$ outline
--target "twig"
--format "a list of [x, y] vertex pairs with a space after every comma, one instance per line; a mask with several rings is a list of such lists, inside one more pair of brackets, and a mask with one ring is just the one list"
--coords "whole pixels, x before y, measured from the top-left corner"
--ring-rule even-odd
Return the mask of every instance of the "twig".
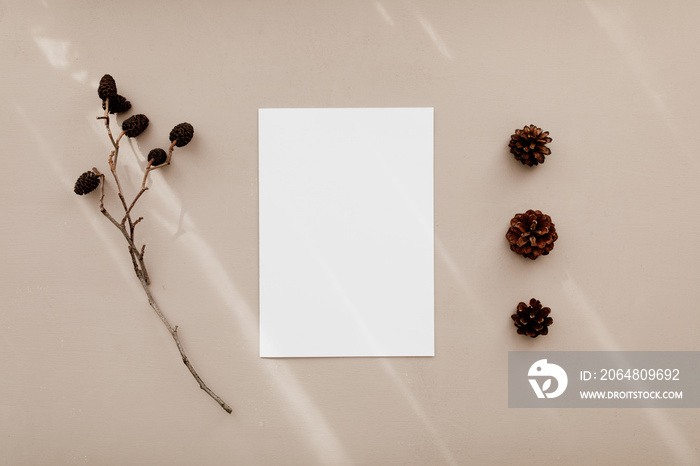
[[176, 344], [182, 358], [183, 362], [198, 383], [201, 389], [205, 391], [210, 396], [226, 411], [230, 414], [232, 412], [232, 408], [210, 389], [207, 386], [198, 374], [189, 360], [186, 354], [177, 332], [178, 330], [178, 326], [172, 327], [171, 325], [156, 303], [150, 291], [150, 286], [144, 281], [143, 277], [139, 277], [143, 288], [148, 298], [150, 305], [159, 317], [170, 333]]
[[[103, 116], [96, 118], [105, 120], [105, 127], [110, 140], [115, 149], [109, 155], [108, 161], [110, 170], [117, 186], [117, 195], [126, 213], [122, 222], [122, 227], [127, 219], [129, 223], [129, 236], [134, 243], [134, 228], [137, 224], [132, 222], [128, 209], [117, 170], [117, 159], [119, 156], [119, 142], [125, 133], [123, 130], [115, 142], [112, 131], [109, 125], [109, 98], [105, 102], [105, 112]], [[143, 258], [136, 255], [137, 248], [129, 247], [129, 252], [132, 261], [139, 261], [141, 264], [141, 270], [145, 277], [147, 282], [151, 283], [145, 263], [143, 265]], [[102, 180], [104, 183], [104, 176]]]
[[130, 213], [136, 203], [141, 196], [148, 188], [146, 185], [149, 173], [152, 171], [152, 163], [150, 160], [147, 167], [146, 167], [142, 183], [141, 188], [134, 198], [132, 202], [127, 208], [125, 204], [125, 214], [122, 220], [122, 224], [123, 226], [128, 218], [130, 221]]
[[[117, 167], [117, 162], [119, 151], [119, 141], [125, 133], [124, 131], [121, 132], [116, 142], [110, 129], [109, 107], [109, 98], [105, 100], [105, 106], [104, 115], [96, 118], [99, 119], [104, 119], [107, 133], [114, 149], [110, 154], [108, 161], [110, 168], [112, 174], [118, 189], [118, 196], [124, 209], [127, 209], [126, 203], [121, 186], [116, 167]], [[134, 224], [129, 216], [127, 215], [130, 228], [130, 234], [132, 241], [134, 237]], [[134, 254], [131, 251], [130, 249], [130, 254]], [[147, 272], [145, 277], [148, 277]]]
[[105, 119], [105, 126], [109, 137], [114, 149], [110, 154], [108, 162], [117, 187], [117, 193], [124, 211], [121, 222], [116, 220], [107, 210], [104, 205], [104, 197], [105, 193], [104, 186], [105, 176], [93, 167], [93, 171], [100, 177], [101, 184], [100, 203], [99, 207], [101, 212], [122, 234], [127, 242], [135, 273], [141, 284], [152, 308], [166, 327], [175, 342], [184, 363], [201, 388], [212, 398], [228, 413], [232, 413], [232, 408], [206, 385], [194, 368], [185, 351], [178, 334], [178, 326], [173, 327], [158, 306], [150, 290], [150, 281], [144, 260], [145, 244], [139, 249], [135, 244], [134, 235], [135, 226], [142, 221], [144, 217], [139, 217], [136, 221], [132, 221], [131, 213], [137, 202], [148, 189], [147, 183], [150, 172], [158, 168], [169, 165], [175, 145], [177, 141], [173, 141], [169, 149], [166, 162], [157, 166], [152, 166], [152, 161], [149, 162], [145, 170], [140, 189], [131, 202], [127, 204], [117, 172], [117, 162], [119, 150], [119, 142], [126, 132], [122, 131], [115, 141], [111, 131], [109, 121], [109, 98], [105, 102], [105, 114], [97, 119]]
[[104, 115], [96, 118], [99, 119], [104, 119], [107, 132], [110, 140], [115, 149], [116, 150], [118, 146], [113, 137], [109, 124], [109, 99], [108, 97], [105, 101], [105, 106]]
[[177, 142], [177, 140], [173, 140], [171, 144], [168, 151], [167, 157], [165, 162], [159, 165], [151, 167], [151, 170], [154, 170], [162, 168], [166, 166], [170, 165], [173, 151], [175, 146]]

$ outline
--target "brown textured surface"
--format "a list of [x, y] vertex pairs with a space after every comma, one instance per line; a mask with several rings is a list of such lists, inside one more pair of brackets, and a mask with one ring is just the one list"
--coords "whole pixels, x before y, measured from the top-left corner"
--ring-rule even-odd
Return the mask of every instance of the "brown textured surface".
[[[0, 139], [3, 266], [0, 270], [0, 463], [42, 465], [96, 464], [239, 465], [699, 464], [697, 410], [507, 409], [507, 351], [511, 350], [699, 350], [700, 263], [698, 206], [700, 165], [695, 142], [700, 120], [699, 3], [688, 0], [670, 5], [649, 1], [407, 1], [53, 2], [0, 3]], [[433, 106], [435, 110], [436, 357], [432, 358], [260, 359], [258, 355], [257, 109], [263, 107]], [[115, 120], [144, 112], [151, 121], [147, 133], [123, 145], [124, 188], [134, 194], [142, 177], [136, 169], [153, 147], [167, 147], [171, 127], [188, 120], [198, 132], [190, 144], [175, 151], [172, 165], [154, 172], [153, 183], [135, 209], [155, 294], [205, 381], [235, 409], [228, 416], [192, 381], [166, 331], [146, 303], [119, 233], [97, 211], [96, 195], [78, 197], [71, 191], [77, 175], [95, 166], [105, 174], [110, 143], [104, 138], [97, 84], [105, 73], [112, 74], [134, 108]], [[560, 237], [551, 255], [532, 262], [511, 252], [504, 233], [513, 214], [533, 207], [553, 216]], [[515, 162], [507, 145], [513, 130], [531, 122], [552, 133], [552, 157], [533, 169]], [[514, 304], [534, 296], [554, 310], [556, 323], [547, 337], [532, 339], [515, 334], [511, 317]]]

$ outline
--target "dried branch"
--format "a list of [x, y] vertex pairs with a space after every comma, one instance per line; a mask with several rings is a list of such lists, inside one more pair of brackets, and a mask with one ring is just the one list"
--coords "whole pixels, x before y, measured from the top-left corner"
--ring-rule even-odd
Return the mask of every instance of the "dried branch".
[[[124, 225], [127, 220], [131, 220], [129, 215], [134, 206], [141, 196], [148, 188], [146, 185], [148, 176], [152, 170], [152, 164], [150, 161], [146, 167], [142, 183], [141, 188], [127, 209], [126, 204], [124, 204], [125, 210], [125, 214], [122, 220], [121, 224]], [[135, 222], [134, 224], [131, 226], [135, 226]]]
[[124, 107], [120, 111], [130, 108], [130, 103], [116, 93], [116, 85], [111, 76], [105, 74], [97, 91], [104, 103], [104, 115], [96, 118], [104, 120], [106, 131], [113, 148], [108, 158], [109, 167], [117, 189], [117, 194], [124, 212], [120, 222], [104, 206], [105, 189], [105, 176], [97, 168], [93, 168], [91, 173], [82, 174], [93, 180], [78, 181], [75, 190], [77, 194], [85, 194], [95, 189], [97, 181], [95, 177], [99, 178], [100, 191], [99, 210], [121, 233], [127, 243], [135, 274], [141, 284], [150, 305], [163, 323], [173, 338], [184, 363], [201, 388], [228, 413], [232, 413], [232, 408], [207, 386], [194, 368], [187, 355], [178, 334], [178, 326], [172, 326], [156, 303], [150, 289], [150, 278], [144, 261], [145, 243], [140, 248], [136, 246], [134, 236], [135, 227], [142, 221], [142, 216], [133, 222], [131, 214], [137, 203], [148, 189], [147, 183], [150, 172], [170, 164], [174, 148], [186, 145], [192, 139], [193, 129], [189, 123], [181, 123], [174, 128], [170, 135], [171, 143], [167, 156], [163, 161], [164, 150], [158, 149], [161, 160], [149, 159], [139, 190], [130, 203], [127, 203], [118, 175], [117, 164], [119, 152], [119, 144], [123, 136], [134, 137], [141, 133], [149, 123], [144, 114], [129, 118], [134, 120], [131, 125], [123, 124], [123, 130], [115, 140], [110, 127], [110, 100], [114, 100]]
[[201, 389], [205, 391], [210, 396], [226, 411], [230, 414], [232, 412], [232, 408], [210, 389], [207, 386], [198, 374], [189, 360], [188, 356], [186, 354], [177, 332], [178, 330], [178, 326], [172, 327], [169, 322], [156, 303], [151, 293], [149, 286], [142, 277], [139, 277], [143, 288], [148, 298], [150, 305], [159, 317], [170, 333], [176, 344], [182, 358], [183, 362], [198, 383]]

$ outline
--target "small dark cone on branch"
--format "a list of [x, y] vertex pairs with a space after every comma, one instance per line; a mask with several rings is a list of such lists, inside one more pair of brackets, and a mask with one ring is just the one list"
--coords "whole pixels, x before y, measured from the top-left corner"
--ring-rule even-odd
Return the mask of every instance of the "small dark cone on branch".
[[117, 88], [116, 83], [112, 76], [106, 73], [101, 79], [98, 88], [98, 95], [103, 101], [109, 98], [114, 98], [117, 94]]
[[[131, 103], [125, 98], [118, 94], [113, 97], [109, 97], [109, 114], [116, 114], [125, 112], [131, 109]], [[103, 100], [102, 105], [103, 111], [106, 107], [106, 102]]]
[[543, 255], [548, 255], [554, 246], [554, 242], [559, 238], [554, 225], [550, 216], [545, 214], [538, 210], [528, 210], [527, 212], [517, 214], [511, 219], [510, 226], [505, 236], [509, 243], [511, 250], [523, 256], [533, 260]]
[[149, 123], [149, 119], [145, 115], [141, 114], [136, 114], [126, 119], [122, 124], [122, 129], [127, 137], [133, 138], [138, 136], [145, 131]]
[[79, 195], [84, 195], [89, 193], [95, 190], [99, 186], [100, 182], [100, 178], [97, 174], [92, 171], [87, 171], [80, 175], [75, 184], [74, 188], [74, 192]]
[[540, 335], [548, 335], [548, 326], [552, 325], [553, 319], [549, 316], [551, 309], [547, 307], [543, 307], [539, 300], [533, 298], [529, 301], [529, 305], [523, 302], [519, 303], [516, 308], [516, 313], [511, 316], [518, 334], [525, 335], [534, 338]]
[[150, 151], [148, 155], [148, 161], [151, 162], [151, 166], [157, 166], [162, 164], [166, 162], [167, 158], [167, 155], [164, 149], [159, 148], [155, 148]]
[[514, 156], [516, 160], [519, 160], [522, 164], [530, 166], [537, 165], [545, 162], [545, 156], [551, 154], [551, 150], [545, 145], [553, 140], [549, 137], [549, 132], [544, 131], [532, 124], [524, 127], [522, 130], [519, 129], [512, 135], [509, 143], [510, 151]]
[[170, 142], [175, 142], [176, 147], [182, 147], [188, 144], [191, 140], [193, 136], [194, 132], [193, 126], [187, 122], [183, 122], [175, 126], [171, 131], [169, 137]]

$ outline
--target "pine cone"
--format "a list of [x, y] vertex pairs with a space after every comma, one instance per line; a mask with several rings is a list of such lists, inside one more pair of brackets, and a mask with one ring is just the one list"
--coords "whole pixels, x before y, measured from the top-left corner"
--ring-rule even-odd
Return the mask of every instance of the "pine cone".
[[157, 166], [162, 164], [166, 162], [167, 158], [167, 154], [163, 149], [159, 148], [155, 148], [150, 151], [148, 155], [148, 161], [151, 162], [152, 160], [151, 166]]
[[82, 174], [77, 180], [74, 187], [74, 192], [79, 195], [87, 194], [95, 190], [99, 186], [100, 182], [100, 178], [97, 174], [92, 171], [87, 171]]
[[122, 124], [122, 129], [127, 137], [136, 137], [145, 131], [149, 123], [149, 119], [145, 115], [141, 114], [137, 114], [132, 116], [125, 120]]
[[[118, 94], [113, 97], [109, 97], [109, 113], [112, 114], [122, 113], [128, 111], [131, 107], [131, 103], [125, 98]], [[106, 107], [106, 102], [103, 100], [102, 105], [103, 111]]]
[[112, 76], [106, 73], [101, 79], [98, 88], [98, 95], [103, 101], [109, 98], [115, 97], [117, 94], [117, 88], [116, 83]]
[[545, 156], [551, 154], [551, 150], [545, 145], [553, 140], [549, 136], [549, 132], [544, 132], [539, 128], [532, 124], [524, 127], [522, 130], [515, 130], [515, 134], [511, 135], [511, 139], [509, 143], [510, 151], [514, 156], [516, 160], [519, 160], [522, 164], [530, 166], [536, 165], [545, 161]]
[[538, 299], [532, 298], [528, 304], [520, 302], [516, 308], [516, 313], [511, 315], [518, 334], [525, 335], [535, 338], [539, 335], [548, 335], [548, 326], [553, 324], [553, 319], [549, 316], [551, 309], [547, 307], [543, 307]]
[[169, 136], [169, 140], [172, 142], [176, 141], [175, 144], [178, 147], [182, 147], [188, 144], [191, 140], [193, 136], [194, 132], [193, 126], [186, 122], [177, 125], [172, 129]]
[[554, 242], [559, 238], [550, 216], [544, 214], [540, 211], [528, 210], [527, 212], [516, 214], [510, 223], [510, 227], [505, 236], [509, 243], [511, 250], [517, 253], [533, 260], [542, 255], [548, 255], [554, 246]]

